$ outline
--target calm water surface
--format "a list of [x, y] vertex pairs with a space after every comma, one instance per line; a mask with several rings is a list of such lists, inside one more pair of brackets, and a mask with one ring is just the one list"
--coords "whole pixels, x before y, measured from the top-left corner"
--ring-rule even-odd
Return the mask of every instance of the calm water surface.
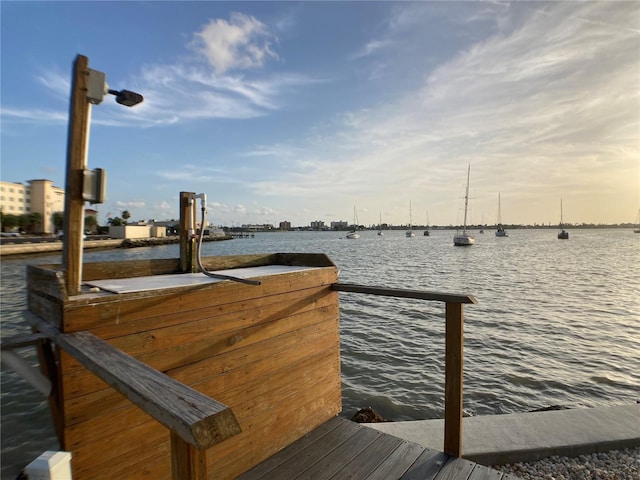
[[[359, 240], [346, 240], [343, 233], [285, 233], [257, 234], [255, 238], [204, 244], [203, 256], [272, 252], [325, 252], [340, 269], [340, 280], [348, 283], [471, 294], [479, 300], [478, 305], [465, 305], [465, 410], [474, 415], [520, 412], [546, 406], [593, 407], [635, 402], [640, 396], [640, 235], [624, 229], [572, 230], [570, 241], [557, 241], [555, 230], [512, 230], [507, 238], [496, 238], [490, 229], [485, 235], [476, 234], [476, 245], [469, 248], [452, 247], [453, 231], [435, 231], [427, 238], [418, 230], [416, 238], [406, 238], [403, 231], [388, 231], [381, 237], [366, 231]], [[341, 293], [342, 370], [344, 415], [351, 416], [359, 407], [372, 406], [384, 416], [396, 420], [439, 418], [443, 417], [444, 367], [444, 304]], [[9, 370], [2, 369], [2, 478], [13, 479], [20, 469], [44, 450], [58, 448], [45, 399]], [[21, 316], [26, 304], [25, 264], [60, 262], [59, 255], [24, 259], [2, 259], [1, 309], [2, 315], [2, 337], [29, 331]], [[159, 247], [86, 253], [84, 262], [179, 257], [177, 245]], [[36, 357], [27, 349], [20, 351], [36, 366]]]

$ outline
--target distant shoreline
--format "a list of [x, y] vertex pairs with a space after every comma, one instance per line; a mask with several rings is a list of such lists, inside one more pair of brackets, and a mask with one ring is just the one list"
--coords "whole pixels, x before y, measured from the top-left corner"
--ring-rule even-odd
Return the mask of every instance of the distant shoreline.
[[[176, 244], [180, 242], [180, 238], [176, 235], [171, 237], [135, 239], [112, 239], [86, 240], [84, 243], [84, 251], [95, 251], [120, 248], [129, 248], [150, 247], [164, 245]], [[0, 245], [0, 257], [11, 256], [28, 256], [40, 254], [54, 254], [62, 251], [63, 247], [63, 242], [49, 242], [47, 243], [23, 243], [19, 244], [9, 243]], [[222, 236], [211, 236], [203, 238], [203, 242], [230, 240], [231, 236], [226, 235]]]

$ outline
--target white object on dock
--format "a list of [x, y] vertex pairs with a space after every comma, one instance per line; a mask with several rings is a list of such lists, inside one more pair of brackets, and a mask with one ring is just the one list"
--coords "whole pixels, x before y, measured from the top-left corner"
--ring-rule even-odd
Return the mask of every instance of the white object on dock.
[[24, 472], [26, 473], [29, 480], [72, 480], [71, 467], [70, 463], [71, 459], [71, 453], [59, 451], [45, 451], [25, 468]]
[[[180, 273], [116, 279], [93, 280], [85, 282], [88, 286], [100, 288], [105, 291], [120, 294], [148, 291], [187, 286], [196, 286], [211, 283], [221, 282], [225, 280], [212, 278], [200, 273]], [[211, 271], [213, 273], [233, 276], [241, 278], [255, 278], [263, 276], [289, 273], [307, 270], [313, 270], [319, 267], [276, 265], [265, 265], [261, 266]]]

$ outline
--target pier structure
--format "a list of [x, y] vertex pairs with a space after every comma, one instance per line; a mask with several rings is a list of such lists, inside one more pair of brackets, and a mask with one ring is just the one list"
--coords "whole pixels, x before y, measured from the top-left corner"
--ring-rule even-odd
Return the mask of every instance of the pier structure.
[[[58, 265], [28, 266], [29, 303], [32, 327], [48, 340], [39, 344], [42, 364], [53, 386], [50, 404], [62, 448], [71, 452], [74, 478], [135, 478], [145, 474], [155, 478], [235, 478], [245, 473], [249, 479], [258, 472], [246, 473], [277, 454], [290, 456], [292, 450], [313, 448], [318, 465], [338, 454], [336, 466], [356, 468], [355, 459], [369, 458], [364, 471], [394, 467], [399, 479], [427, 461], [438, 470], [455, 461], [464, 463], [467, 474], [478, 466], [461, 458], [462, 378], [463, 304], [476, 302], [471, 296], [344, 284], [338, 282], [337, 267], [323, 254], [279, 254], [203, 258], [206, 270], [260, 280], [258, 286], [208, 278], [200, 273], [183, 272], [181, 259], [84, 264], [82, 289], [78, 295], [67, 295], [63, 269]], [[446, 347], [445, 416], [443, 454], [339, 419], [341, 400], [339, 312], [339, 294], [381, 295], [445, 303]], [[332, 435], [345, 441], [337, 451], [337, 441]], [[388, 461], [377, 465], [383, 452]]]
[[[194, 234], [195, 198], [205, 195], [180, 192], [180, 258], [82, 264], [82, 207], [87, 200], [98, 201], [104, 192], [81, 181], [85, 178], [90, 104], [99, 102], [106, 88], [104, 74], [88, 69], [88, 58], [79, 55], [74, 65], [68, 149], [63, 264], [29, 266], [27, 270], [29, 322], [35, 335], [28, 339], [3, 340], [3, 350], [30, 343], [37, 346], [50, 407], [61, 448], [71, 453], [73, 480], [145, 478], [187, 480], [250, 478], [310, 478], [399, 479], [428, 478], [501, 479], [503, 475], [462, 458], [463, 305], [476, 302], [472, 296], [345, 284], [338, 282], [338, 269], [326, 255], [286, 253], [200, 258]], [[338, 418], [341, 408], [339, 293], [377, 295], [445, 303], [446, 330], [443, 453]], [[118, 102], [127, 105], [143, 97], [123, 90]]]

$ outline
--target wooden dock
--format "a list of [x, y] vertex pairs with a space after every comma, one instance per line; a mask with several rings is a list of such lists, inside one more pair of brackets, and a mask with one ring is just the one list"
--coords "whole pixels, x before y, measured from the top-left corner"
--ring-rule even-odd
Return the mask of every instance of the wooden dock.
[[[248, 478], [386, 478], [503, 478], [490, 470], [459, 458], [461, 454], [463, 343], [463, 304], [475, 303], [473, 296], [338, 283], [336, 266], [323, 254], [259, 254], [203, 259], [207, 269], [261, 280], [259, 287], [217, 280], [195, 273], [180, 273], [181, 259], [86, 264], [83, 273], [83, 290], [77, 295], [67, 294], [64, 272], [56, 265], [28, 266], [29, 308], [34, 315], [32, 327], [58, 346], [54, 352], [46, 342], [40, 344], [41, 363], [54, 388], [49, 402], [63, 449], [71, 451], [74, 479], [125, 478], [221, 479]], [[341, 410], [339, 313], [338, 294], [387, 296], [445, 303], [445, 440], [440, 453], [337, 417]], [[430, 471], [434, 476], [415, 476]]]
[[515, 480], [515, 477], [469, 461], [458, 457], [453, 457], [375, 430], [336, 416], [307, 435], [238, 478], [238, 480], [293, 480], [297, 479], [332, 480], [352, 479], [357, 480]]

